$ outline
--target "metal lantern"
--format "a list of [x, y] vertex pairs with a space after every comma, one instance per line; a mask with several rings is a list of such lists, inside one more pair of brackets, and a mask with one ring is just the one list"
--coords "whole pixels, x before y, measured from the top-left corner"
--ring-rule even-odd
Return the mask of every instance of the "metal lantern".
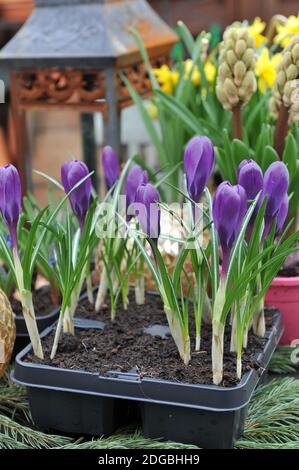
[[10, 70], [11, 100], [12, 112], [16, 136], [16, 163], [21, 175], [23, 188], [31, 189], [31, 177], [30, 154], [26, 124], [26, 111], [34, 109], [67, 108], [79, 110], [81, 114], [81, 120], [84, 158], [90, 169], [96, 171], [96, 150], [94, 141], [93, 112], [102, 112], [104, 116], [104, 141], [120, 151], [120, 110], [132, 104], [128, 91], [120, 79], [121, 70], [134, 85], [139, 94], [148, 95], [151, 91], [150, 82], [137, 45], [132, 33], [132, 28], [138, 32], [146, 48], [153, 65], [160, 65], [168, 61], [169, 51], [178, 38], [152, 9], [145, 0], [35, 0], [35, 9], [24, 25], [0, 52], [0, 64]]

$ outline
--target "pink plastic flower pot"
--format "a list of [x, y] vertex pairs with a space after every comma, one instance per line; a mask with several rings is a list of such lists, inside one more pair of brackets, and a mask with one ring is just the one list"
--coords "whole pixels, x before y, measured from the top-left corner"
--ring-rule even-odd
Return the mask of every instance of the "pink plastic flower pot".
[[265, 300], [267, 306], [273, 306], [280, 310], [285, 328], [280, 344], [289, 344], [294, 340], [299, 339], [299, 277], [276, 277], [273, 281], [267, 292]]

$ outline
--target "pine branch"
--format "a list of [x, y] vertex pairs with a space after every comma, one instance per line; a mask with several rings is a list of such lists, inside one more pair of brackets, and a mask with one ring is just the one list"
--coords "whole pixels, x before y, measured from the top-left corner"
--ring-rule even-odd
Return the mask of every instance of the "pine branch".
[[62, 446], [70, 442], [71, 438], [53, 435], [48, 435], [25, 426], [23, 426], [10, 418], [0, 414], [0, 448], [11, 448], [12, 439], [14, 442], [14, 448], [30, 448], [39, 449], [44, 448], [48, 449]]

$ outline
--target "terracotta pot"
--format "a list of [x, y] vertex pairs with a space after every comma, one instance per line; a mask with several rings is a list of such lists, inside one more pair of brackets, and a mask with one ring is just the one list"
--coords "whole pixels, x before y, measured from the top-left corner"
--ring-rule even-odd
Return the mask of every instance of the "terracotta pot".
[[299, 277], [276, 277], [273, 281], [266, 295], [266, 305], [276, 307], [281, 312], [285, 329], [281, 339], [280, 344], [289, 344], [294, 340], [299, 339]]

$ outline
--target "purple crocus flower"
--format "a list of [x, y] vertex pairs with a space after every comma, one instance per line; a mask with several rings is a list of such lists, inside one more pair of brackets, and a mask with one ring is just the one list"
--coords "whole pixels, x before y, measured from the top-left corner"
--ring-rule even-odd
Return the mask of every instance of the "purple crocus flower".
[[[79, 222], [81, 233], [83, 230], [84, 224], [87, 212], [89, 208], [90, 203], [92, 184], [89, 176], [78, 188], [74, 190], [70, 196], [70, 203], [73, 211]], [[61, 179], [65, 192], [69, 193], [74, 186], [90, 173], [84, 162], [77, 160], [71, 160], [62, 165], [61, 170]]]
[[[249, 159], [250, 160], [244, 160], [240, 163], [237, 174], [238, 180], [238, 184], [242, 186], [245, 190], [247, 195], [247, 200], [254, 200], [259, 193], [263, 190], [263, 173], [261, 169], [257, 163], [253, 160]], [[261, 197], [260, 197], [247, 228], [247, 238], [250, 239], [256, 216], [260, 207]]]
[[282, 230], [287, 217], [289, 205], [289, 200], [287, 192], [284, 197], [280, 207], [277, 214], [277, 221], [276, 230], [276, 234], [279, 235]]
[[214, 168], [215, 158], [213, 145], [210, 139], [205, 136], [195, 136], [187, 144], [184, 154], [184, 171], [186, 175], [187, 184], [187, 188], [189, 195], [193, 200], [194, 202], [198, 202], [202, 193], [205, 188]]
[[120, 172], [119, 168], [119, 164], [117, 156], [114, 150], [111, 146], [105, 146], [103, 150], [102, 157], [102, 164], [103, 172], [106, 184], [108, 190], [112, 187], [119, 177]]
[[286, 166], [283, 162], [273, 162], [268, 168], [264, 176], [262, 199], [267, 196], [267, 201], [265, 213], [265, 228], [263, 236], [267, 236], [276, 217], [288, 190], [289, 180], [289, 174], [288, 170]]
[[126, 191], [126, 201], [127, 219], [129, 220], [133, 215], [128, 214], [128, 210], [135, 201], [135, 197], [137, 189], [141, 184], [148, 184], [148, 176], [147, 172], [143, 170], [140, 166], [136, 164], [130, 170], [127, 176], [125, 189]]
[[245, 190], [247, 195], [247, 200], [253, 200], [257, 195], [263, 188], [263, 174], [261, 169], [257, 163], [253, 160], [249, 159], [250, 160], [243, 160], [240, 164], [238, 170], [238, 184], [242, 186]]
[[17, 251], [17, 227], [19, 219], [21, 207], [21, 186], [19, 174], [16, 168], [12, 164], [8, 164], [0, 168], [0, 211], [4, 221], [10, 232], [13, 248]]
[[160, 207], [156, 203], [160, 201], [160, 197], [158, 191], [152, 184], [148, 183], [146, 184], [141, 184], [137, 189], [135, 199], [135, 213], [137, 217], [139, 223], [144, 233], [150, 238], [157, 244], [160, 232]]
[[212, 210], [215, 227], [217, 231], [222, 250], [222, 276], [225, 277], [227, 273], [230, 253], [233, 245], [239, 233], [239, 231], [247, 209], [247, 197], [245, 189], [239, 185], [232, 186], [228, 181], [221, 183], [216, 192], [214, 197]]

